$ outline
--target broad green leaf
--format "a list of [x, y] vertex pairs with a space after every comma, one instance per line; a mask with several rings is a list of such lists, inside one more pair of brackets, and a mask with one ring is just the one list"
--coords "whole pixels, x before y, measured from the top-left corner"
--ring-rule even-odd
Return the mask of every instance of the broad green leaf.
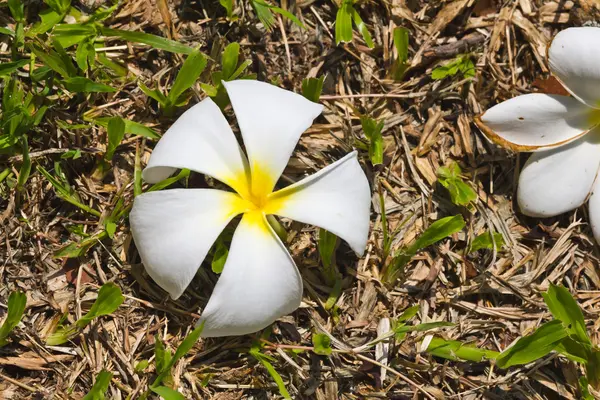
[[408, 59], [409, 37], [409, 32], [406, 28], [402, 27], [396, 27], [393, 32], [393, 42], [396, 49], [398, 55], [393, 67], [393, 79], [397, 81], [402, 79], [408, 67]]
[[63, 20], [64, 14], [58, 12], [49, 8], [49, 9], [42, 10], [39, 14], [41, 20], [35, 24], [27, 31], [26, 36], [29, 37], [34, 37], [40, 35], [49, 31]]
[[64, 80], [63, 83], [66, 89], [72, 92], [80, 93], [101, 92], [107, 93], [116, 92], [116, 89], [109, 86], [101, 83], [97, 83], [87, 78], [83, 77], [72, 77]]
[[354, 9], [352, 4], [352, 0], [343, 0], [342, 4], [338, 10], [336, 15], [335, 30], [335, 34], [336, 46], [343, 42], [351, 42], [353, 34], [352, 31], [352, 20]]
[[4, 63], [0, 64], [0, 76], [4, 76], [9, 75], [13, 72], [29, 63], [29, 59], [24, 59], [17, 61]]
[[582, 312], [577, 302], [565, 287], [550, 284], [548, 291], [542, 294], [545, 302], [555, 319], [561, 321], [569, 335], [573, 336], [576, 340], [587, 345], [591, 345], [590, 339], [587, 333], [584, 317]]
[[102, 370], [97, 376], [94, 384], [90, 391], [82, 400], [105, 400], [105, 394], [108, 389], [110, 383], [112, 379], [112, 373], [106, 370]]
[[108, 237], [107, 232], [103, 230], [98, 233], [84, 239], [77, 243], [71, 243], [65, 246], [54, 252], [54, 258], [60, 258], [64, 257], [69, 258], [80, 257], [84, 255], [92, 246], [96, 244], [100, 241]]
[[12, 16], [13, 16], [14, 20], [18, 22], [22, 22], [24, 18], [24, 1], [22, 0], [8, 0], [8, 5]]
[[557, 348], [560, 343], [568, 334], [561, 321], [557, 320], [553, 320], [540, 326], [533, 334], [521, 338], [512, 346], [502, 352], [497, 358], [497, 365], [501, 368], [508, 368], [515, 365], [527, 364], [545, 356]]
[[38, 59], [45, 65], [61, 75], [65, 79], [69, 78], [71, 75], [69, 71], [69, 68], [65, 65], [63, 60], [58, 53], [50, 50], [46, 50], [34, 44], [30, 44], [29, 46]]
[[90, 41], [83, 41], [77, 46], [76, 55], [76, 61], [79, 68], [83, 71], [87, 71], [88, 67], [93, 69], [95, 62], [95, 58], [96, 52], [93, 43]]
[[503, 237], [501, 233], [495, 232], [492, 236], [492, 232], [486, 232], [477, 236], [472, 242], [469, 249], [469, 252], [473, 252], [482, 249], [486, 249], [493, 250], [495, 244], [496, 249], [499, 250], [504, 246], [504, 241]]
[[76, 45], [74, 44], [91, 43], [95, 39], [98, 33], [95, 24], [86, 23], [86, 24], [57, 24], [52, 32], [54, 34], [54, 38], [62, 47], [67, 48]]
[[69, 9], [71, 5], [71, 0], [44, 0], [45, 3], [53, 10], [59, 13], [66, 13]]
[[373, 165], [382, 164], [383, 162], [383, 145], [382, 130], [384, 125], [384, 121], [378, 121], [366, 116], [361, 116], [361, 124], [366, 137], [369, 139], [369, 156]]
[[586, 365], [586, 379], [589, 384], [597, 390], [600, 389], [600, 349], [594, 349], [588, 360], [588, 362]]
[[475, 67], [469, 55], [461, 55], [456, 58], [445, 65], [434, 68], [431, 74], [432, 79], [437, 80], [442, 79], [447, 77], [451, 77], [460, 73], [466, 78], [475, 76]]
[[319, 333], [321, 334], [313, 334], [312, 339], [313, 344], [314, 348], [314, 352], [319, 355], [329, 356], [332, 352], [331, 341], [330, 337], [325, 334]]
[[228, 250], [227, 246], [222, 242], [224, 241], [217, 239], [214, 255], [211, 263], [211, 267], [213, 272], [219, 274], [223, 271], [224, 266], [228, 256]]
[[56, 37], [52, 37], [51, 45], [52, 47], [60, 58], [65, 69], [70, 77], [74, 77], [78, 75], [77, 69], [73, 63], [72, 57], [67, 53], [62, 44], [58, 41]]
[[437, 172], [439, 183], [447, 189], [454, 204], [461, 206], [466, 206], [475, 201], [478, 197], [475, 191], [471, 187], [471, 186], [464, 182], [461, 176], [461, 170], [456, 162], [452, 161], [448, 167], [440, 167]]
[[118, 309], [118, 307], [123, 303], [124, 298], [119, 287], [112, 283], [105, 283], [100, 289], [96, 300], [89, 311], [80, 319], [76, 322], [76, 326], [81, 329], [88, 325], [92, 320], [100, 316], [109, 315]]
[[465, 222], [462, 215], [456, 215], [439, 219], [430, 225], [415, 241], [408, 249], [405, 253], [414, 254], [420, 250], [437, 242], [461, 230], [465, 227]]
[[356, 26], [358, 30], [361, 34], [366, 43], [369, 48], [374, 48], [374, 44], [371, 36], [366, 25], [363, 21], [358, 13], [354, 7], [352, 7], [352, 17]]
[[[123, 119], [125, 126], [125, 133], [141, 136], [156, 140], [160, 139], [160, 135], [150, 128], [140, 123], [126, 119]], [[106, 128], [108, 127], [108, 123], [112, 117], [101, 117], [93, 120], [93, 122], [97, 124]]]
[[465, 221], [461, 215], [456, 215], [443, 218], [434, 222], [409, 246], [398, 251], [390, 264], [384, 273], [384, 279], [390, 283], [395, 282], [398, 277], [402, 272], [405, 265], [421, 250], [463, 229], [465, 225]]
[[167, 97], [157, 89], [151, 89], [149, 88], [144, 84], [140, 81], [138, 85], [143, 92], [149, 97], [157, 101], [160, 106], [164, 108], [165, 107], [169, 105], [169, 101]]
[[166, 371], [170, 368], [170, 364], [172, 357], [171, 353], [166, 349], [162, 341], [159, 336], [155, 336], [155, 346], [154, 350], [155, 356], [156, 370], [158, 373], [162, 373]]
[[16, 33], [12, 30], [8, 28], [4, 27], [0, 27], [0, 34], [6, 34], [4, 35], [14, 36], [15, 34]]
[[127, 41], [149, 45], [155, 48], [175, 53], [188, 54], [192, 54], [195, 50], [195, 49], [181, 43], [168, 39], [154, 35], [141, 32], [137, 32], [101, 27], [100, 28], [101, 33], [106, 36], [114, 36], [119, 37]]
[[107, 148], [104, 159], [108, 161], [112, 160], [114, 153], [116, 149], [123, 139], [125, 134], [125, 124], [124, 120], [120, 117], [111, 117], [108, 123], [107, 129], [108, 143]]
[[229, 80], [237, 68], [239, 55], [240, 46], [237, 42], [233, 42], [226, 46], [223, 52], [221, 60], [223, 78], [225, 81]]
[[227, 15], [227, 16], [230, 20], [233, 16], [233, 0], [219, 0], [219, 3], [225, 8]]
[[459, 341], [447, 340], [441, 339], [443, 338], [434, 337], [430, 342], [426, 350], [426, 352], [435, 356], [455, 361], [460, 360], [479, 362], [483, 361], [486, 359], [490, 360], [495, 359], [499, 354], [498, 352], [479, 348], [472, 346], [466, 345]]
[[575, 362], [581, 363], [583, 364], [587, 363], [592, 353], [592, 346], [589, 344], [585, 344], [575, 340], [570, 337], [566, 337], [558, 344], [555, 350], [562, 355]]
[[168, 97], [174, 104], [180, 96], [182, 94], [194, 84], [206, 66], [207, 62], [206, 57], [200, 52], [197, 50], [188, 55], [182, 66], [168, 95]]
[[414, 317], [419, 311], [419, 305], [415, 305], [415, 306], [410, 307], [403, 312], [398, 318], [397, 321], [400, 322], [408, 321]]
[[318, 103], [322, 90], [325, 76], [321, 76], [320, 78], [307, 78], [302, 81], [302, 93], [304, 97], [313, 102]]
[[182, 394], [175, 390], [165, 386], [160, 386], [156, 387], [151, 387], [151, 390], [155, 393], [159, 395], [162, 399], [167, 400], [184, 400], [186, 399]]
[[19, 189], [23, 188], [29, 177], [31, 170], [31, 160], [29, 154], [29, 149], [26, 135], [21, 138], [22, 146], [22, 153], [23, 159], [20, 170], [17, 185]]
[[26, 307], [27, 296], [23, 292], [15, 291], [9, 295], [8, 302], [8, 310], [6, 318], [0, 328], [0, 348], [8, 343], [6, 339], [10, 333], [18, 324], [20, 322]]
[[140, 361], [135, 365], [134, 370], [135, 372], [140, 373], [144, 371], [149, 365], [149, 361], [145, 359]]

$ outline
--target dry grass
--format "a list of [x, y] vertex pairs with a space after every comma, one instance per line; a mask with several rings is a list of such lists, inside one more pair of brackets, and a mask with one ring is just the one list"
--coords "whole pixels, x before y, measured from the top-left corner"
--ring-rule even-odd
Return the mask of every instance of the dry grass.
[[[327, 75], [321, 101], [326, 111], [303, 137], [285, 174], [292, 182], [342, 157], [362, 134], [358, 117], [363, 113], [384, 121], [385, 165], [372, 168], [364, 151], [360, 155], [373, 189], [372, 227], [366, 256], [358, 260], [344, 243], [337, 251], [337, 264], [344, 277], [336, 314], [324, 308], [332, 288], [323, 282], [314, 228], [287, 222], [289, 247], [305, 281], [305, 298], [299, 310], [275, 323], [265, 351], [277, 360], [273, 363], [294, 398], [337, 399], [390, 398], [578, 398], [577, 366], [562, 357], [550, 356], [527, 367], [500, 370], [487, 363], [444, 362], [419, 352], [419, 343], [429, 333], [499, 351], [550, 318], [540, 294], [551, 282], [568, 286], [583, 309], [593, 341], [598, 344], [600, 285], [597, 255], [584, 208], [556, 218], [541, 220], [521, 216], [512, 200], [519, 168], [527, 156], [511, 154], [489, 143], [474, 126], [472, 117], [498, 102], [522, 93], [553, 90], [544, 51], [552, 35], [564, 27], [588, 22], [598, 15], [593, 1], [517, 1], [500, 3], [490, 0], [368, 2], [358, 7], [377, 45], [371, 51], [356, 33], [353, 44], [335, 46], [333, 25], [337, 8], [332, 1], [281, 2], [305, 22], [306, 31], [282, 19], [271, 33], [264, 30], [245, 3], [238, 4], [239, 22], [229, 23], [217, 2], [126, 0], [109, 23], [113, 28], [141, 30], [182, 41], [215, 56], [227, 42], [238, 41], [258, 78], [298, 91], [305, 77]], [[138, 361], [152, 359], [156, 334], [173, 350], [191, 329], [218, 278], [204, 267], [184, 295], [174, 302], [143, 272], [126, 220], [122, 220], [113, 239], [96, 243], [84, 257], [66, 260], [51, 256], [58, 247], [77, 239], [68, 229], [80, 223], [90, 235], [97, 230], [97, 220], [60, 200], [41, 174], [33, 173], [23, 193], [0, 185], [0, 298], [6, 299], [11, 290], [22, 289], [28, 294], [28, 308], [12, 344], [0, 350], [0, 397], [7, 399], [78, 399], [88, 392], [97, 373], [104, 368], [115, 374], [107, 398], [137, 398], [147, 387], [154, 366], [139, 374], [134, 368]], [[119, 146], [111, 173], [102, 180], [92, 175], [97, 155], [105, 149], [105, 129], [92, 126], [80, 130], [60, 128], [47, 119], [30, 142], [33, 162], [50, 169], [66, 149], [81, 148], [84, 157], [62, 161], [63, 169], [85, 203], [109, 213], [118, 197], [131, 204], [136, 148], [145, 164], [154, 143], [131, 135]], [[278, 389], [264, 367], [246, 353], [258, 335], [203, 340], [175, 367], [173, 384], [189, 399], [277, 399]], [[433, 221], [443, 216], [463, 213], [468, 229], [416, 256], [394, 288], [383, 285], [379, 278], [383, 265], [381, 221], [378, 192], [383, 195], [390, 228], [396, 231], [393, 250], [411, 241]], [[131, 79], [115, 95], [79, 97], [51, 110], [53, 118], [81, 124], [83, 112], [123, 116], [165, 132], [173, 120], [162, 116]], [[161, 87], [170, 86], [181, 57], [117, 40], [108, 40], [106, 55], [128, 65], [130, 75]], [[102, 282], [117, 282], [128, 299], [114, 315], [97, 320], [64, 347], [48, 347], [43, 340], [65, 314], [71, 322], [88, 309]], [[351, 351], [376, 338], [380, 320], [397, 318], [407, 307], [419, 304], [418, 322], [449, 321], [456, 325], [431, 332], [409, 334], [403, 342], [390, 345], [389, 360], [375, 361], [375, 348]], [[436, 170], [451, 160], [458, 161], [480, 195], [473, 213], [454, 206], [436, 182]], [[403, 82], [395, 82], [388, 76], [394, 56], [391, 33], [396, 25], [410, 30], [410, 68]], [[453, 78], [434, 82], [429, 76], [433, 67], [469, 51], [478, 69], [474, 79]], [[470, 239], [488, 230], [502, 233], [507, 245], [496, 253], [483, 251], [465, 257], [461, 251]], [[312, 333], [327, 333], [338, 352], [327, 358], [307, 351], [293, 356], [284, 346], [311, 346]], [[0, 169], [19, 167], [19, 157], [1, 159]], [[207, 185], [203, 178], [193, 174], [190, 186]], [[3, 7], [0, 19], [5, 26], [11, 19]], [[10, 52], [0, 44], [2, 58]], [[197, 87], [195, 102], [204, 96]]]

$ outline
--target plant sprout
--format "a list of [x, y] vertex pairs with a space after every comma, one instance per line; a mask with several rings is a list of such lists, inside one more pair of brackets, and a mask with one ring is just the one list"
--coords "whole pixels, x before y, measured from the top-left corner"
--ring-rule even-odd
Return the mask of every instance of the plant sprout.
[[494, 106], [475, 120], [483, 132], [493, 141], [512, 150], [534, 152], [524, 166], [519, 178], [517, 198], [520, 209], [526, 215], [538, 217], [552, 217], [579, 207], [589, 198], [590, 221], [596, 241], [600, 241], [600, 180], [596, 178], [600, 164], [600, 58], [597, 45], [600, 40], [600, 27], [568, 28], [556, 35], [548, 50], [549, 63], [551, 72], [574, 97], [536, 93], [518, 96]]
[[345, 240], [355, 252], [362, 254], [366, 246], [369, 226], [370, 192], [368, 181], [357, 159], [357, 153], [353, 152], [315, 174], [281, 190], [273, 191], [300, 136], [321, 112], [323, 107], [299, 95], [262, 82], [247, 80], [223, 82], [233, 106], [248, 156], [244, 155], [227, 121], [216, 104], [209, 97], [184, 113], [159, 141], [143, 173], [143, 179], [150, 183], [160, 182], [182, 168], [208, 175], [228, 185], [234, 192], [211, 189], [177, 189], [144, 193], [136, 197], [130, 217], [133, 236], [145, 267], [150, 276], [175, 299], [185, 291], [212, 245], [226, 225], [237, 215], [243, 214], [234, 234], [224, 269], [200, 320], [205, 322], [202, 337], [240, 335], [258, 331], [299, 306], [302, 296], [302, 280], [293, 260], [267, 220], [267, 215], [277, 215], [324, 228]]

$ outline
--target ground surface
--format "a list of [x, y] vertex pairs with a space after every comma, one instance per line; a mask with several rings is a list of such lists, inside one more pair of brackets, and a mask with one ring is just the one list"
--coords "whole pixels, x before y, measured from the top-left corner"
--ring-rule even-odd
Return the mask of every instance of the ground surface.
[[[597, 252], [583, 208], [556, 218], [542, 220], [521, 216], [513, 200], [519, 168], [528, 156], [509, 153], [488, 142], [473, 123], [473, 116], [498, 102], [531, 91], [555, 92], [561, 88], [550, 79], [544, 50], [552, 36], [564, 27], [593, 22], [597, 11], [592, 2], [518, 0], [502, 3], [490, 0], [364, 2], [356, 6], [376, 44], [370, 50], [355, 29], [353, 42], [336, 46], [334, 21], [338, 5], [333, 1], [281, 2], [307, 26], [303, 31], [287, 19], [277, 20], [269, 33], [246, 2], [239, 2], [233, 10], [238, 19], [232, 22], [217, 1], [124, 1], [104, 24], [113, 28], [151, 33], [197, 47], [217, 60], [225, 44], [236, 41], [258, 78], [300, 92], [302, 79], [326, 75], [321, 101], [326, 111], [303, 136], [284, 175], [295, 181], [342, 157], [364, 137], [359, 118], [363, 114], [384, 121], [384, 165], [374, 167], [363, 149], [359, 156], [373, 188], [372, 224], [367, 254], [358, 260], [343, 242], [336, 251], [336, 264], [343, 277], [335, 308], [327, 303], [333, 288], [324, 277], [317, 247], [317, 228], [284, 221], [292, 254], [306, 282], [302, 308], [274, 324], [263, 350], [293, 398], [337, 399], [388, 398], [578, 398], [578, 366], [554, 354], [525, 367], [500, 370], [487, 361], [473, 363], [445, 361], [420, 352], [419, 343], [430, 334], [498, 351], [551, 317], [540, 295], [552, 282], [569, 288], [583, 309], [592, 341], [598, 343], [598, 303], [600, 291]], [[19, 151], [0, 157], [0, 172], [7, 170], [0, 184], [0, 310], [4, 311], [9, 292], [18, 289], [27, 292], [27, 310], [10, 343], [0, 350], [0, 397], [7, 399], [54, 399], [83, 398], [103, 368], [114, 373], [106, 398], [138, 398], [154, 377], [155, 336], [159, 336], [173, 351], [193, 327], [217, 280], [207, 262], [181, 299], [173, 302], [144, 272], [131, 237], [126, 215], [117, 219], [115, 237], [96, 240], [104, 228], [97, 217], [62, 200], [36, 166], [55, 173], [59, 167], [83, 203], [107, 217], [121, 199], [126, 209], [133, 200], [136, 151], [145, 165], [156, 140], [128, 134], [118, 147], [109, 170], [102, 176], [96, 168], [106, 148], [106, 128], [89, 122], [91, 117], [117, 115], [146, 125], [163, 134], [187, 105], [168, 118], [138, 87], [138, 80], [150, 87], [170, 88], [184, 57], [112, 37], [105, 40], [105, 56], [129, 69], [123, 78], [101, 73], [95, 76], [119, 90], [114, 93], [80, 94], [49, 88], [45, 118], [27, 133], [33, 169], [21, 191], [14, 186], [23, 161]], [[172, 383], [187, 398], [205, 399], [278, 398], [280, 391], [263, 363], [247, 353], [258, 335], [202, 340], [174, 367]], [[391, 258], [384, 259], [380, 194], [392, 236], [392, 252], [413, 241], [430, 224], [441, 217], [463, 214], [467, 228], [416, 255], [395, 284], [386, 286], [379, 277]], [[65, 345], [49, 347], [44, 340], [64, 315], [71, 323], [87, 311], [103, 282], [116, 282], [127, 299], [114, 314], [96, 320]], [[381, 319], [393, 320], [414, 304], [420, 309], [409, 325], [443, 320], [455, 325], [424, 332], [412, 332], [391, 345], [387, 362], [370, 346], [355, 352], [350, 351], [376, 338]], [[436, 170], [455, 159], [480, 197], [470, 209], [453, 205], [446, 191], [436, 182]], [[409, 29], [409, 69], [401, 81], [390, 79], [395, 53], [391, 33], [397, 25]], [[475, 77], [455, 76], [432, 81], [432, 68], [468, 53], [476, 67]], [[488, 230], [501, 233], [506, 244], [496, 252], [483, 250], [464, 255], [467, 241]], [[327, 358], [306, 350], [295, 355], [284, 346], [312, 346], [312, 334], [324, 332], [332, 338], [333, 354]], [[77, 258], [55, 257], [56, 251], [71, 243], [80, 243], [91, 234], [90, 248]], [[35, 22], [45, 5], [36, 1], [26, 6], [26, 21]], [[2, 62], [11, 61], [10, 39], [5, 35], [0, 44]], [[203, 178], [194, 174], [174, 186], [207, 186]], [[0, 9], [1, 26], [15, 27], [5, 1]], [[89, 14], [103, 1], [85, 1], [72, 6]], [[25, 68], [17, 73], [27, 91], [33, 86]], [[211, 61], [198, 82], [209, 83], [209, 72], [219, 63]], [[206, 96], [197, 83], [190, 104]], [[65, 157], [67, 150], [81, 150], [81, 158]], [[151, 360], [147, 369], [135, 370], [142, 360]], [[39, 43], [50, 43], [49, 36], [42, 36]]]

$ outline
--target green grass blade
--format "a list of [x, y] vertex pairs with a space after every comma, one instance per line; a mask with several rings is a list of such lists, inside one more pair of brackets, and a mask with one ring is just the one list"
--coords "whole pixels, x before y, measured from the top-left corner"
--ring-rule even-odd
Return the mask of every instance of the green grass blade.
[[101, 27], [100, 32], [106, 36], [115, 36], [130, 42], [145, 44], [157, 49], [165, 50], [169, 52], [185, 54], [192, 54], [195, 50], [194, 48], [175, 41], [158, 36], [141, 32], [130, 31]]
[[26, 306], [27, 297], [24, 292], [14, 291], [9, 295], [8, 304], [8, 311], [6, 319], [0, 328], [0, 347], [6, 345], [7, 343], [6, 339], [10, 333], [19, 323], [24, 313]]

